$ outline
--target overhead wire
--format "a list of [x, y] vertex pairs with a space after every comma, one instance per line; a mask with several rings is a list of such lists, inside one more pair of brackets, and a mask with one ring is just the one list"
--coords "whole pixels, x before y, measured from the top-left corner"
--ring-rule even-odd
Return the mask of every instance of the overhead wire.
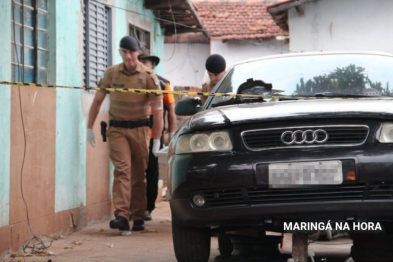
[[164, 61], [168, 61], [172, 59], [176, 48], [177, 38], [177, 32], [176, 23], [173, 13], [172, 7], [170, 1], [171, 0], [168, 0], [169, 8], [170, 6], [170, 11], [173, 21], [175, 36], [175, 42], [173, 48], [172, 53], [170, 57], [171, 58], [165, 59], [164, 60]]
[[[149, 15], [145, 14], [135, 11], [120, 7], [116, 6], [101, 2], [97, 0], [90, 0], [90, 1], [106, 5], [106, 6], [117, 9], [132, 13], [136, 14], [157, 20], [170, 23], [174, 23], [173, 21], [156, 17], [154, 15], [153, 17]], [[206, 32], [207, 34], [207, 31], [201, 28], [197, 28], [183, 24], [175, 22], [175, 25], [192, 29], [197, 31]]]
[[[158, 17], [145, 14], [135, 11], [124, 8], [117, 6], [101, 2], [98, 0], [90, 0], [90, 1], [99, 3], [104, 4], [109, 7], [121, 10], [142, 16], [145, 16], [155, 20], [160, 21], [171, 23], [174, 25], [175, 37], [175, 44], [171, 57], [162, 61], [169, 61], [173, 56], [177, 41], [177, 29], [176, 31], [177, 26], [182, 27], [188, 28], [201, 32], [208, 33], [208, 31], [202, 28], [197, 28], [183, 24], [176, 22], [173, 14], [171, 5], [169, 0], [168, 0], [168, 4], [170, 8], [172, 17], [172, 21], [170, 20], [159, 18]], [[290, 49], [282, 48], [282, 44], [278, 47], [270, 46], [259, 43], [254, 42], [247, 39], [235, 39], [240, 41], [247, 42], [257, 45], [277, 50], [278, 49], [279, 49], [281, 53], [283, 50], [292, 53], [299, 53], [299, 51], [295, 51]]]

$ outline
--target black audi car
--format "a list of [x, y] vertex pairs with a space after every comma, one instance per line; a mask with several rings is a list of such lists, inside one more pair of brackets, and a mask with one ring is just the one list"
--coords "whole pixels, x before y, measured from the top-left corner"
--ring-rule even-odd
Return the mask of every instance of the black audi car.
[[[178, 261], [207, 261], [210, 253], [210, 237], [212, 228], [223, 234], [229, 231], [249, 229], [284, 232], [284, 223], [290, 222], [347, 221], [376, 221], [383, 223], [393, 221], [393, 100], [390, 86], [393, 82], [393, 55], [378, 53], [318, 52], [270, 56], [246, 61], [233, 66], [215, 87], [204, 106], [200, 106], [199, 97], [180, 101], [176, 104], [176, 114], [190, 116], [171, 141], [168, 151], [168, 194], [172, 215], [174, 248]], [[227, 241], [219, 236], [219, 241]], [[222, 247], [229, 243], [219, 243]]]

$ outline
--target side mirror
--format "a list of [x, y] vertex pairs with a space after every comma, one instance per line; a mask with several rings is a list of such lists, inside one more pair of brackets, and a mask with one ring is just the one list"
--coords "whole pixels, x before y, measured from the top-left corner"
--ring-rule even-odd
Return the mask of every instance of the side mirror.
[[191, 98], [178, 101], [175, 106], [175, 114], [181, 116], [189, 116], [193, 115], [198, 112], [201, 111], [202, 107], [201, 105], [201, 101], [199, 97], [193, 97], [195, 98]]

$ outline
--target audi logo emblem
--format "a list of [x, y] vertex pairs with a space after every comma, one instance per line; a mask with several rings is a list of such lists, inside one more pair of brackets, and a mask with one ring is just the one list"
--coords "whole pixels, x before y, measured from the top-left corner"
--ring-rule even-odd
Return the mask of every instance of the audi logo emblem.
[[283, 132], [281, 136], [281, 140], [284, 144], [288, 145], [292, 145], [297, 144], [295, 145], [306, 144], [311, 144], [315, 143], [320, 144], [326, 142], [328, 139], [328, 133], [325, 131], [321, 129], [316, 129], [318, 130], [305, 130], [287, 131]]

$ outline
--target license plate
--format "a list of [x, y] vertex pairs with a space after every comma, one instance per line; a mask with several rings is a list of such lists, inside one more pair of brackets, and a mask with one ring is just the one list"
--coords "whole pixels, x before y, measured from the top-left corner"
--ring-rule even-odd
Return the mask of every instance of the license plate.
[[277, 163], [269, 165], [269, 188], [285, 188], [302, 187], [312, 185], [335, 185], [343, 183], [342, 166], [341, 161], [317, 161], [315, 162], [307, 162], [285, 163]]

